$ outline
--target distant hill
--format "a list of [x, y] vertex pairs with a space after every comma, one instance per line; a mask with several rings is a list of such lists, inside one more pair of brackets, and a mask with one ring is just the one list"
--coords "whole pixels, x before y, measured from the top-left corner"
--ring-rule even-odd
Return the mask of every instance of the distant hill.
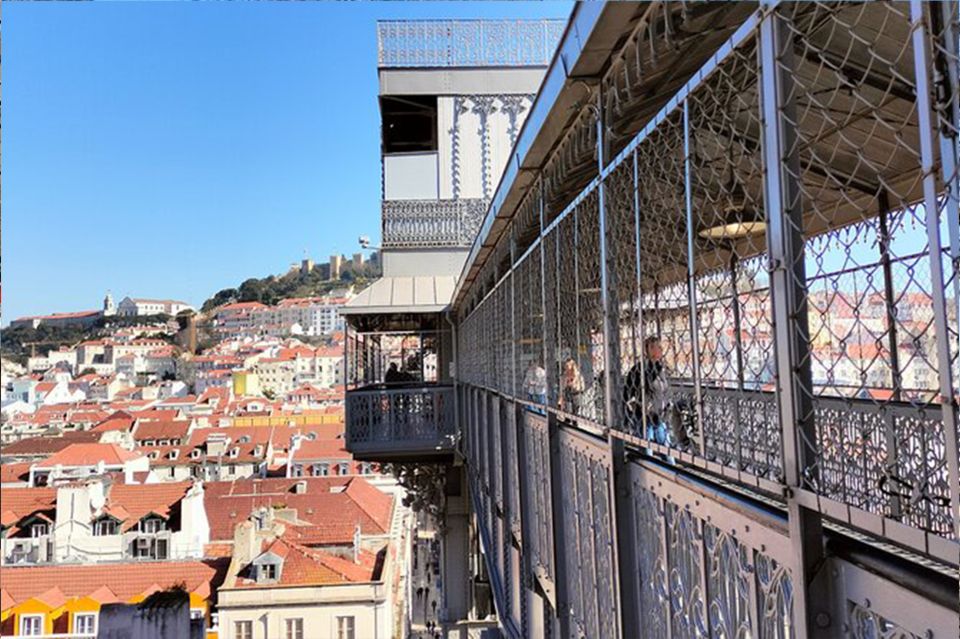
[[264, 278], [251, 278], [244, 281], [236, 288], [229, 288], [219, 291], [203, 303], [201, 310], [204, 314], [221, 305], [236, 302], [259, 302], [269, 305], [275, 304], [280, 300], [288, 298], [323, 296], [336, 289], [352, 285], [357, 289], [362, 289], [382, 274], [379, 260], [371, 260], [358, 267], [345, 261], [341, 268], [340, 277], [336, 280], [329, 280], [329, 264], [318, 264], [309, 272], [302, 272], [298, 269], [294, 269], [281, 276], [272, 275]]
[[[28, 326], [8, 327], [0, 330], [0, 353], [4, 358], [21, 365], [26, 364], [27, 358], [34, 353], [39, 356], [44, 356], [51, 350], [55, 350], [62, 346], [71, 346], [83, 341], [95, 339], [111, 334], [113, 330], [124, 326], [149, 325], [170, 321], [170, 316], [163, 314], [156, 315], [127, 317], [113, 316], [99, 319], [95, 325], [87, 327], [73, 326], [57, 327], [40, 324], [36, 329]], [[173, 337], [158, 332], [156, 336], [172, 343]]]

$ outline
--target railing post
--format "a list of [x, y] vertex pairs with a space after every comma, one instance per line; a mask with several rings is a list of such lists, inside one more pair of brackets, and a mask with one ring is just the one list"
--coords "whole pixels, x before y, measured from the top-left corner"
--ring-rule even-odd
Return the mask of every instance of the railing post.
[[694, 390], [697, 420], [698, 452], [701, 457], [706, 457], [706, 445], [701, 382], [699, 336], [699, 321], [697, 309], [695, 250], [695, 228], [692, 195], [692, 144], [690, 131], [689, 103], [686, 99], [683, 103], [684, 170], [684, 190], [687, 233], [688, 301], [690, 321]]
[[777, 391], [782, 439], [789, 535], [791, 540], [795, 635], [800, 638], [824, 635], [831, 624], [829, 598], [825, 588], [810, 588], [824, 557], [822, 525], [820, 513], [801, 504], [797, 494], [803, 487], [805, 473], [815, 459], [815, 429], [810, 361], [802, 210], [799, 183], [801, 174], [795, 128], [796, 119], [792, 91], [792, 43], [783, 18], [776, 10], [776, 3], [764, 2], [765, 14], [760, 22], [761, 118], [767, 234], [771, 273], [771, 291], [774, 323]]
[[[598, 185], [599, 235], [601, 278], [601, 296], [605, 358], [604, 391], [604, 407], [606, 419], [607, 447], [610, 461], [607, 474], [613, 563], [617, 567], [612, 576], [617, 601], [612, 602], [620, 616], [620, 636], [630, 637], [641, 636], [638, 606], [632, 604], [640, 600], [636, 591], [637, 577], [634, 568], [636, 564], [633, 555], [636, 551], [634, 542], [632, 508], [632, 488], [623, 440], [610, 434], [613, 429], [623, 429], [620, 412], [620, 391], [619, 312], [617, 295], [612, 294], [617, 287], [615, 263], [616, 255], [612, 240], [613, 230], [608, 228], [606, 184], [605, 179]], [[601, 176], [609, 154], [603, 105], [603, 90], [597, 91], [597, 143], [598, 171]]]
[[[913, 48], [917, 89], [917, 111], [923, 181], [924, 204], [930, 260], [931, 290], [933, 305], [939, 375], [939, 388], [951, 505], [955, 529], [960, 535], [960, 463], [958, 457], [957, 427], [960, 417], [953, 377], [951, 338], [946, 305], [946, 287], [943, 265], [944, 257], [940, 229], [940, 204], [937, 189], [936, 160], [934, 152], [934, 129], [931, 79], [933, 70], [929, 63], [927, 47], [930, 41], [927, 36], [928, 25], [924, 19], [924, 4], [918, 0], [910, 0], [911, 20], [913, 32]], [[945, 182], [950, 185], [945, 195], [944, 207], [953, 214], [953, 219], [947, 222], [955, 228], [958, 223], [956, 201], [951, 205], [951, 194], [956, 195], [956, 155], [948, 159], [941, 157], [943, 170], [947, 170], [953, 165], [953, 174], [944, 176]], [[941, 130], [940, 148], [942, 156], [956, 153], [955, 141], [948, 140]], [[930, 7], [931, 11], [938, 11], [939, 7]], [[957, 258], [956, 245], [952, 257]]]

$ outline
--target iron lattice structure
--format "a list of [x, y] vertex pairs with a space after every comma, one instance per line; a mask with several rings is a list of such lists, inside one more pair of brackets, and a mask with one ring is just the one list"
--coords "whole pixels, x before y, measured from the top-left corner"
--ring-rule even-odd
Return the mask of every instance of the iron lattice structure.
[[[497, 607], [507, 634], [530, 636], [530, 592], [547, 603], [544, 627], [564, 637], [920, 637], [955, 632], [960, 470], [958, 463], [960, 208], [957, 4], [910, 2], [764, 4], [744, 20], [710, 59], [637, 127], [649, 97], [635, 88], [658, 70], [657, 53], [678, 44], [692, 8], [663, 3], [635, 29], [525, 195], [508, 228], [457, 305], [457, 372], [461, 441]], [[837, 549], [855, 542], [885, 561], [905, 561], [928, 588], [913, 589]], [[941, 579], [954, 586], [952, 602], [932, 595]], [[660, 374], [667, 389], [650, 382]]]

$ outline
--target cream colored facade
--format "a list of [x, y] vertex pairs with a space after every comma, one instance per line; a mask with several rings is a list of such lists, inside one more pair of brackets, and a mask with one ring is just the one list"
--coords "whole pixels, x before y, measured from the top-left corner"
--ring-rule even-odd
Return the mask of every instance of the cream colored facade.
[[386, 582], [300, 587], [280, 587], [229, 589], [221, 588], [218, 595], [220, 639], [239, 639], [243, 636], [238, 633], [237, 622], [252, 622], [252, 639], [270, 639], [286, 637], [286, 619], [301, 619], [303, 624], [303, 637], [313, 639], [338, 639], [338, 618], [353, 618], [354, 639], [388, 639], [394, 636], [391, 624], [391, 600]]

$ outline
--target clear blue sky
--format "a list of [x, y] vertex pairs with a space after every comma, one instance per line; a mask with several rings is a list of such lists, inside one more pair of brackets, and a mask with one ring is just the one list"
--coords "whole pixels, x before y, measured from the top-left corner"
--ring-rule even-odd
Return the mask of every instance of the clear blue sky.
[[282, 270], [306, 251], [319, 262], [333, 252], [353, 253], [359, 233], [376, 236], [379, 229], [379, 126], [377, 105], [375, 20], [387, 18], [471, 17], [568, 17], [570, 2], [364, 3], [5, 3], [3, 9], [2, 196], [3, 324], [22, 315], [97, 308], [109, 288], [118, 301], [125, 295], [179, 298], [198, 304], [219, 289]]

